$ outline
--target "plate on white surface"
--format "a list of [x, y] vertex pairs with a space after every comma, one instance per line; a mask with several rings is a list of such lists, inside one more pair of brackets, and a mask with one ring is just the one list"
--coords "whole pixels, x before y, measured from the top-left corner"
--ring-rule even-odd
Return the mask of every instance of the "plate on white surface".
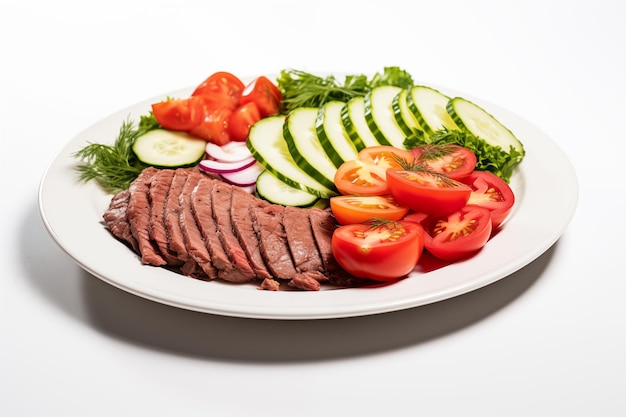
[[442, 266], [421, 262], [409, 277], [393, 284], [374, 288], [329, 288], [318, 292], [296, 291], [260, 291], [255, 284], [231, 284], [220, 281], [205, 282], [180, 275], [162, 268], [142, 265], [137, 255], [111, 235], [102, 223], [102, 215], [107, 208], [112, 195], [105, 193], [95, 182], [79, 183], [76, 168], [79, 161], [71, 156], [89, 142], [113, 143], [122, 123], [128, 119], [138, 122], [140, 116], [149, 113], [150, 104], [168, 97], [183, 97], [190, 94], [190, 90], [182, 90], [142, 102], [113, 114], [77, 135], [56, 157], [43, 175], [39, 191], [40, 214], [47, 229], [57, 244], [85, 270], [106, 282], [130, 293], [165, 304], [196, 311], [220, 315], [253, 318], [298, 320], [360, 316], [400, 310], [427, 304], [461, 295], [490, 284], [509, 275], [530, 263], [552, 246], [564, 232], [574, 213], [577, 204], [578, 186], [575, 172], [568, 158], [548, 136], [532, 124], [507, 110], [464, 94], [440, 88], [447, 95], [465, 97], [482, 106], [511, 130], [524, 145], [527, 154], [510, 181], [516, 196], [516, 203], [508, 220], [479, 254], [463, 261]]

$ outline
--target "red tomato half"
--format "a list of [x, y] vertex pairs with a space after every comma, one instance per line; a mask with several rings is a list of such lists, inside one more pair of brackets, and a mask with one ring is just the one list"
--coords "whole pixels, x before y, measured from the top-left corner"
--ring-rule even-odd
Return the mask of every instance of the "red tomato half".
[[336, 187], [341, 194], [348, 195], [385, 195], [389, 194], [389, 188], [386, 181], [386, 168], [369, 163], [357, 159], [347, 161], [341, 164], [335, 173], [334, 180]]
[[185, 131], [189, 130], [196, 126], [202, 121], [203, 113], [203, 100], [196, 97], [191, 97], [184, 99], [174, 99], [152, 104], [152, 109], [154, 116], [157, 121], [163, 128], [172, 130]]
[[465, 206], [465, 207], [446, 216], [431, 217], [422, 222], [425, 233], [424, 246], [433, 255], [444, 260], [454, 261], [471, 255], [480, 250], [490, 238], [492, 226], [489, 210], [476, 206]]
[[282, 94], [276, 85], [265, 76], [260, 76], [254, 80], [247, 86], [245, 88], [241, 97], [241, 104], [252, 102], [256, 103], [262, 117], [265, 117], [275, 115], [279, 113], [281, 109]]
[[203, 96], [208, 101], [210, 101], [213, 107], [226, 107], [232, 110], [239, 106], [240, 100], [245, 86], [241, 80], [230, 72], [215, 72], [210, 76], [195, 89], [191, 96]]
[[354, 276], [362, 278], [368, 278], [379, 281], [389, 281], [401, 278], [411, 272], [420, 259], [424, 246], [424, 232], [422, 227], [416, 223], [399, 221], [400, 222], [383, 222], [379, 224], [371, 224], [363, 223], [340, 226], [334, 232], [332, 238], [332, 245], [333, 255], [341, 267]]
[[429, 168], [437, 172], [443, 173], [454, 179], [460, 179], [466, 177], [473, 172], [476, 165], [477, 159], [474, 153], [470, 150], [461, 146], [452, 144], [440, 145], [432, 144], [434, 145], [425, 145], [412, 149], [412, 153], [417, 160]]
[[489, 209], [491, 213], [491, 217], [494, 230], [504, 221], [511, 211], [514, 204], [515, 199], [513, 191], [507, 183], [495, 174], [483, 171], [476, 171], [461, 181], [470, 186], [472, 190], [470, 197], [467, 204], [476, 205]]
[[343, 225], [348, 224], [361, 223], [375, 218], [382, 219], [387, 219], [393, 221], [401, 220], [408, 212], [408, 208], [399, 206], [391, 196], [359, 196], [344, 195], [329, 198], [331, 210], [338, 223]]
[[194, 136], [219, 145], [224, 145], [230, 142], [230, 137], [228, 128], [230, 117], [232, 113], [231, 109], [224, 107], [215, 108], [205, 104], [201, 123], [195, 127], [189, 130], [189, 133]]
[[391, 194], [400, 205], [418, 211], [434, 215], [442, 215], [451, 213], [463, 207], [469, 199], [472, 189], [467, 185], [448, 177], [444, 174], [432, 172], [427, 170], [400, 170], [388, 169], [386, 179]]
[[383, 168], [389, 168], [402, 169], [402, 165], [398, 161], [398, 159], [404, 160], [407, 163], [411, 163], [414, 158], [411, 152], [391, 146], [380, 145], [382, 146], [370, 146], [363, 149], [359, 152], [357, 158], [364, 162], [379, 166]]
[[250, 102], [240, 106], [234, 111], [230, 117], [228, 128], [230, 139], [234, 141], [238, 141], [242, 142], [246, 141], [251, 127], [255, 123], [261, 119], [261, 115], [255, 102]]

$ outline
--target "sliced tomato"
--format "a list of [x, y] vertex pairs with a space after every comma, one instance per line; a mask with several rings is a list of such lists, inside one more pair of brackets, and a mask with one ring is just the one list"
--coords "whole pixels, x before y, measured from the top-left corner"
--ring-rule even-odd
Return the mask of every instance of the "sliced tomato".
[[272, 116], [280, 113], [281, 107], [282, 94], [276, 85], [271, 80], [264, 76], [260, 76], [246, 86], [241, 97], [241, 104], [252, 102], [256, 103], [262, 117]]
[[365, 278], [381, 281], [389, 281], [401, 278], [411, 272], [421, 257], [424, 246], [424, 230], [420, 225], [410, 222], [399, 221], [397, 222], [379, 222], [352, 224], [341, 226], [334, 231], [331, 242], [334, 257], [342, 268], [356, 277]]
[[338, 223], [343, 225], [348, 224], [360, 223], [374, 219], [387, 219], [393, 221], [402, 220], [408, 211], [408, 208], [399, 206], [391, 196], [355, 196], [346, 195], [330, 197], [330, 204], [331, 210]]
[[335, 173], [334, 182], [339, 192], [345, 195], [389, 195], [389, 188], [386, 179], [386, 168], [368, 163], [356, 159], [343, 162]]
[[491, 213], [491, 217], [494, 229], [498, 227], [508, 216], [511, 211], [515, 201], [514, 193], [510, 187], [503, 179], [492, 173], [484, 171], [474, 171], [471, 175], [461, 181], [470, 186], [472, 190], [470, 197], [467, 204], [476, 205], [489, 209]]
[[418, 162], [422, 163], [427, 167], [437, 172], [443, 173], [454, 179], [460, 179], [466, 177], [472, 173], [476, 165], [477, 159], [475, 154], [470, 150], [462, 146], [451, 144], [432, 144], [428, 145], [423, 145], [416, 148], [412, 149], [412, 153]]
[[228, 126], [230, 140], [242, 142], [246, 141], [251, 127], [255, 123], [261, 119], [261, 115], [255, 102], [249, 102], [238, 107], [232, 114]]
[[205, 104], [203, 112], [203, 117], [200, 124], [188, 131], [192, 135], [218, 145], [224, 145], [230, 142], [230, 138], [228, 126], [232, 111], [231, 109], [224, 107], [215, 107]]
[[412, 152], [391, 146], [380, 145], [382, 146], [370, 146], [363, 149], [359, 152], [357, 158], [364, 162], [376, 165], [383, 168], [389, 168], [402, 169], [402, 165], [397, 161], [401, 160], [406, 162], [404, 163], [411, 163], [414, 158]]
[[155, 118], [160, 125], [166, 129], [181, 131], [186, 131], [191, 129], [196, 126], [201, 122], [203, 114], [203, 101], [196, 97], [181, 99], [172, 99], [152, 104], [152, 110]]
[[424, 246], [435, 257], [445, 260], [452, 261], [467, 257], [476, 253], [484, 246], [489, 239], [492, 231], [492, 224], [489, 210], [476, 206], [466, 206], [461, 209], [445, 216], [432, 216], [422, 222], [425, 233]]
[[471, 194], [471, 188], [467, 185], [448, 177], [444, 174], [432, 172], [428, 170], [402, 170], [388, 169], [386, 179], [391, 194], [400, 205], [418, 211], [433, 215], [444, 215], [458, 210], [466, 204]]
[[217, 72], [211, 75], [193, 90], [192, 96], [203, 96], [205, 100], [210, 101], [213, 107], [226, 107], [233, 110], [239, 106], [241, 97], [244, 90], [245, 86], [241, 80], [231, 73], [222, 71], [223, 72]]

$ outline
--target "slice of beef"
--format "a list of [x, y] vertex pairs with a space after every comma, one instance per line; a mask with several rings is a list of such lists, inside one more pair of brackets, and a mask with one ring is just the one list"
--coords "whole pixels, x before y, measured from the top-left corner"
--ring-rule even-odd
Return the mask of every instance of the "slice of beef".
[[143, 170], [135, 180], [131, 184], [129, 188], [130, 195], [127, 210], [127, 215], [133, 236], [137, 240], [142, 263], [157, 266], [162, 266], [168, 264], [161, 255], [157, 246], [150, 238], [150, 229], [151, 207], [149, 193], [150, 181], [159, 170], [155, 168], [150, 167]]
[[165, 207], [165, 226], [168, 239], [169, 250], [174, 253], [180, 261], [194, 263], [187, 251], [180, 223], [180, 215], [182, 208], [179, 198], [182, 192], [182, 190], [191, 171], [190, 169], [183, 168], [179, 168], [174, 171], [174, 175], [172, 179], [170, 189], [166, 198]]
[[246, 254], [242, 248], [237, 237], [234, 233], [231, 218], [231, 211], [233, 190], [233, 186], [220, 181], [214, 181], [211, 193], [211, 202], [213, 213], [213, 217], [217, 227], [217, 234], [225, 251], [229, 258], [237, 274], [229, 274], [229, 280], [235, 282], [246, 282], [255, 278], [256, 276], [249, 263]]
[[189, 174], [179, 196], [179, 200], [181, 208], [180, 215], [180, 225], [185, 244], [186, 249], [189, 255], [200, 267], [207, 275], [211, 279], [217, 278], [217, 271], [212, 262], [212, 260], [206, 246], [192, 209], [192, 198], [193, 192], [199, 182], [205, 178], [203, 173], [198, 170], [192, 170]]
[[324, 269], [324, 273], [328, 278], [329, 282], [336, 285], [348, 287], [361, 286], [368, 282], [367, 281], [353, 276], [347, 273], [337, 262], [333, 255], [332, 246], [332, 235], [334, 230], [339, 226], [329, 210], [323, 210], [315, 208], [310, 208], [309, 215], [311, 226], [315, 241], [321, 257]]
[[234, 187], [232, 191], [232, 197], [230, 214], [233, 231], [237, 237], [239, 242], [247, 257], [250, 265], [255, 273], [256, 277], [260, 279], [265, 279], [272, 277], [266, 266], [261, 253], [259, 240], [253, 226], [250, 212], [252, 209], [265, 207], [269, 205], [267, 201], [260, 199], [238, 187]]
[[149, 193], [151, 204], [151, 214], [150, 237], [155, 242], [159, 249], [162, 256], [166, 261], [169, 266], [180, 266], [183, 262], [177, 256], [176, 252], [172, 251], [169, 246], [169, 238], [166, 227], [165, 219], [167, 211], [166, 208], [166, 202], [172, 183], [175, 171], [170, 169], [163, 169], [154, 175], [151, 181]]
[[139, 253], [139, 247], [137, 241], [132, 234], [129, 222], [128, 223], [127, 212], [128, 205], [130, 198], [130, 190], [124, 190], [115, 195], [111, 200], [108, 208], [103, 215], [103, 219], [108, 229], [115, 237], [129, 245], [135, 252]]
[[217, 227], [213, 217], [212, 205], [211, 200], [212, 190], [215, 180], [205, 177], [200, 180], [191, 195], [191, 209], [208, 252], [212, 263], [217, 272], [219, 278], [227, 277], [232, 273], [233, 267], [228, 257], [223, 248], [217, 233]]
[[261, 253], [269, 270], [275, 278], [282, 279], [291, 279], [296, 276], [297, 272], [293, 263], [288, 245], [286, 241], [286, 235], [282, 221], [284, 213], [284, 207], [275, 205], [271, 205], [263, 208], [256, 208], [251, 210], [253, 222], [253, 226], [260, 242], [260, 247]]
[[305, 209], [287, 206], [284, 211], [283, 223], [289, 248], [297, 271], [301, 272], [316, 271], [324, 271], [323, 267], [322, 260], [315, 241], [309, 217], [309, 209]]

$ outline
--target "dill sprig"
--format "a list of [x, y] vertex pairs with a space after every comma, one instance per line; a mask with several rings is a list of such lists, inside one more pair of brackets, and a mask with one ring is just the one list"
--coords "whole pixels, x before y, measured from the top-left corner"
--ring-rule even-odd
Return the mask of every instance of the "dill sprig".
[[143, 164], [136, 156], [132, 149], [135, 139], [148, 131], [160, 127], [151, 113], [149, 116], [142, 116], [138, 127], [136, 128], [130, 119], [123, 122], [116, 139], [112, 145], [97, 143], [90, 143], [72, 155], [82, 161], [76, 168], [79, 173], [79, 180], [83, 182], [94, 180], [107, 192], [114, 193], [127, 189], [131, 183], [147, 165]]
[[435, 171], [422, 160], [415, 158], [412, 160], [408, 160], [399, 156], [394, 154], [393, 157], [395, 162], [399, 165], [401, 170], [409, 173], [414, 172], [419, 173], [425, 177], [429, 177], [432, 182], [437, 184], [442, 187], [449, 188], [455, 187], [459, 185], [459, 181], [454, 180], [447, 175], [443, 173]]

